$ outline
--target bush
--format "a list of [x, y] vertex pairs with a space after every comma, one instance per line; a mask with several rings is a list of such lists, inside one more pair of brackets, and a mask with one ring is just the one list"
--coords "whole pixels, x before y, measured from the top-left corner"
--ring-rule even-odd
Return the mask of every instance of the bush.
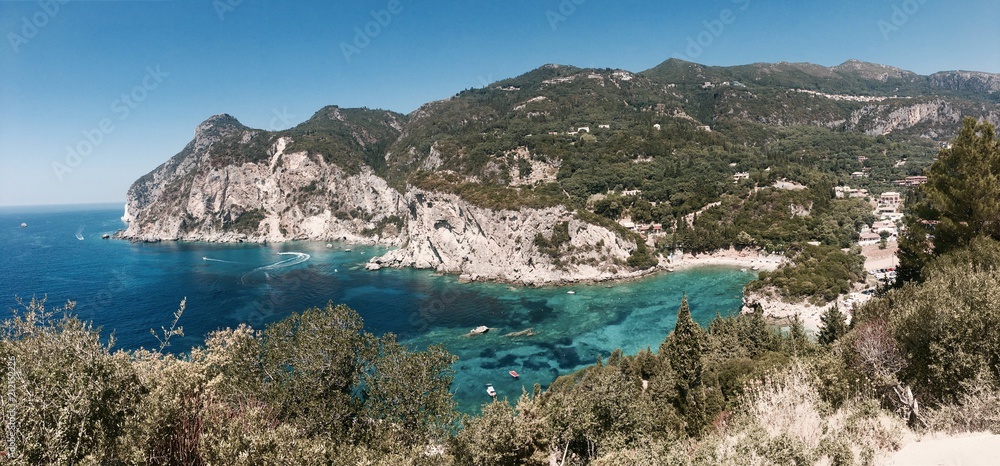
[[7, 393], [0, 402], [7, 427], [8, 450], [16, 464], [68, 464], [116, 461], [129, 446], [129, 432], [125, 427], [128, 420], [136, 415], [139, 401], [144, 391], [128, 354], [120, 351], [111, 353], [112, 344], [101, 342], [99, 330], [76, 318], [72, 313], [74, 302], [51, 310], [46, 308], [44, 299], [32, 299], [27, 305], [19, 301], [20, 308], [3, 324], [3, 339], [0, 343], [0, 379], [6, 382]]
[[906, 361], [906, 369], [901, 372], [901, 379], [911, 385], [924, 404], [952, 403], [958, 401], [963, 392], [963, 383], [975, 379], [982, 368], [987, 368], [993, 381], [1000, 377], [1000, 276], [997, 272], [1000, 262], [993, 263], [1000, 254], [1000, 242], [978, 238], [968, 250], [960, 250], [944, 256], [927, 266], [925, 282], [919, 285], [911, 284], [889, 292], [883, 299], [872, 302], [856, 312], [863, 322], [881, 320], [885, 322], [903, 353]]

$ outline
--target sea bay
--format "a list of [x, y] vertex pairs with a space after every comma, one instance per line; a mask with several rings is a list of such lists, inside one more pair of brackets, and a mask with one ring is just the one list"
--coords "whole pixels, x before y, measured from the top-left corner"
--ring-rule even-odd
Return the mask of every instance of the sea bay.
[[[120, 205], [91, 206], [0, 209], [0, 303], [5, 308], [16, 307], [15, 297], [48, 296], [49, 307], [76, 300], [76, 315], [101, 327], [105, 336], [113, 333], [118, 349], [153, 348], [158, 343], [149, 330], [169, 326], [179, 303], [186, 298], [187, 309], [179, 322], [185, 336], [172, 339], [169, 351], [185, 352], [202, 343], [208, 332], [245, 323], [259, 329], [294, 312], [331, 302], [348, 304], [364, 318], [366, 330], [376, 334], [396, 333], [401, 341], [418, 349], [440, 343], [459, 358], [452, 388], [461, 410], [471, 412], [488, 399], [483, 386], [492, 382], [501, 396], [514, 399], [537, 383], [546, 386], [558, 376], [588, 365], [619, 347], [630, 355], [648, 346], [655, 350], [671, 330], [682, 295], [687, 294], [694, 318], [704, 325], [716, 315], [734, 315], [741, 305], [741, 289], [755, 274], [731, 268], [700, 268], [663, 274], [623, 283], [527, 288], [497, 283], [460, 283], [456, 277], [417, 269], [366, 271], [363, 266], [368, 259], [388, 249], [335, 243], [295, 242], [277, 244], [135, 243], [100, 238], [122, 227]], [[468, 331], [481, 324], [492, 328], [487, 334], [470, 336]], [[510, 369], [521, 373], [517, 381], [506, 374]], [[507, 336], [530, 329], [532, 336]]]

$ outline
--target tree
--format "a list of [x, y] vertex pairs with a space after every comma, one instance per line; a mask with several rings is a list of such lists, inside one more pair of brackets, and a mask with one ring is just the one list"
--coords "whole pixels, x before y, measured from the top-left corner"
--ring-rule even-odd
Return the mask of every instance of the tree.
[[880, 236], [879, 244], [879, 248], [882, 249], [886, 249], [887, 247], [887, 242], [888, 238], [892, 235], [888, 232], [883, 230], [879, 232], [879, 238]]
[[899, 281], [923, 280], [922, 271], [930, 259], [968, 245], [975, 236], [986, 236], [1000, 241], [1000, 141], [992, 124], [965, 118], [962, 129], [950, 147], [939, 152], [938, 158], [927, 171], [927, 183], [918, 187], [916, 193], [917, 202], [910, 206], [904, 221], [906, 228], [899, 242]]
[[[453, 454], [458, 464], [493, 466], [525, 464], [535, 450], [530, 426], [525, 425], [524, 417], [519, 415], [507, 400], [491, 402], [484, 406], [481, 417], [471, 417], [463, 429], [457, 434], [453, 441]], [[530, 403], [523, 399], [519, 407]], [[527, 398], [526, 394], [521, 398]]]
[[680, 306], [674, 331], [669, 335], [661, 348], [661, 354], [665, 355], [676, 376], [676, 384], [678, 392], [678, 409], [688, 421], [688, 434], [697, 435], [705, 422], [704, 389], [702, 381], [703, 369], [702, 355], [707, 345], [705, 332], [692, 318], [687, 299], [685, 295]]
[[268, 327], [263, 333], [263, 352], [261, 364], [265, 375], [265, 399], [274, 400], [281, 418], [295, 421], [309, 433], [326, 431], [339, 432], [348, 429], [356, 415], [352, 392], [359, 382], [364, 349], [370, 345], [371, 335], [362, 332], [363, 321], [356, 312], [344, 305], [334, 306], [331, 302], [324, 309], [314, 308], [290, 316]]
[[399, 444], [410, 446], [424, 443], [444, 437], [446, 432], [452, 428], [455, 420], [455, 403], [449, 390], [454, 374], [451, 365], [458, 359], [440, 345], [431, 346], [425, 351], [411, 351], [397, 342], [394, 334], [386, 334], [375, 341], [366, 351], [367, 355], [362, 374], [363, 412], [368, 419], [365, 424], [371, 427], [370, 439], [376, 439], [391, 450], [398, 449]]
[[796, 313], [791, 320], [786, 342], [790, 347], [790, 352], [794, 355], [800, 355], [812, 349], [801, 318], [800, 314]]
[[817, 338], [818, 342], [824, 345], [831, 344], [842, 336], [847, 333], [847, 329], [846, 317], [839, 309], [838, 305], [833, 305], [827, 309], [821, 317], [821, 327]]

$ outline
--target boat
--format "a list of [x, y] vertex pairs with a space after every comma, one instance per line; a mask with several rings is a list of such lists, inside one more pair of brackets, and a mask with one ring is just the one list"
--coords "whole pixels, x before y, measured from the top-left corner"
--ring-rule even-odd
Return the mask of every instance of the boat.
[[486, 391], [489, 396], [494, 398], [498, 395], [496, 391], [492, 384], [487, 384], [486, 387]]
[[27, 226], [27, 224], [23, 222], [20, 224], [20, 228], [26, 228]]
[[519, 378], [519, 374], [514, 370], [510, 370], [509, 373], [514, 379], [518, 379]]
[[569, 290], [571, 291], [567, 291], [567, 295], [568, 294], [572, 295], [575, 294], [575, 291]]
[[481, 334], [485, 333], [489, 331], [489, 327], [482, 325], [481, 325], [470, 331], [471, 334]]

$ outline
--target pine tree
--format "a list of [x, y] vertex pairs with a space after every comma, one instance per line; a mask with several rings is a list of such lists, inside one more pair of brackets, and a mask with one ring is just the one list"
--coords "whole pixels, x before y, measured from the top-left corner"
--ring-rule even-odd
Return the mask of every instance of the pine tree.
[[940, 151], [938, 158], [927, 172], [927, 183], [918, 187], [915, 194], [917, 202], [909, 206], [905, 220], [906, 229], [899, 241], [899, 281], [922, 280], [922, 268], [933, 258], [968, 245], [976, 236], [986, 236], [1000, 241], [1000, 140], [993, 125], [966, 117], [962, 129], [950, 148]]
[[822, 325], [819, 333], [817, 339], [820, 344], [827, 345], [831, 344], [842, 336], [847, 333], [847, 329], [846, 317], [839, 309], [838, 305], [833, 305], [824, 312], [820, 319]]
[[791, 322], [787, 341], [791, 348], [790, 349], [793, 355], [799, 355], [803, 354], [809, 350], [810, 346], [808, 338], [805, 332], [804, 326], [800, 315], [796, 313]]
[[665, 355], [674, 371], [678, 396], [677, 408], [683, 414], [687, 421], [689, 435], [697, 435], [706, 422], [704, 401], [705, 395], [702, 380], [703, 368], [702, 355], [707, 344], [705, 331], [693, 320], [686, 296], [683, 296], [674, 331], [670, 334], [661, 349], [661, 355]]

